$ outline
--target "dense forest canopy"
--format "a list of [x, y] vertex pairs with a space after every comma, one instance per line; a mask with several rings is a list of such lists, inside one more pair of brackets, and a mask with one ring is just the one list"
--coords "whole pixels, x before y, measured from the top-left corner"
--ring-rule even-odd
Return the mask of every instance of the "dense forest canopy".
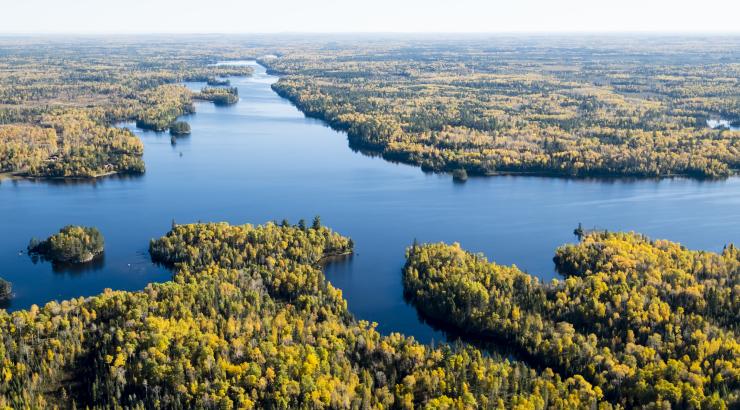
[[217, 105], [230, 105], [238, 102], [238, 91], [236, 87], [205, 87], [200, 92], [195, 95], [196, 98], [204, 100], [211, 101]]
[[39, 254], [52, 261], [64, 263], [81, 263], [88, 262], [104, 252], [104, 239], [102, 234], [97, 228], [71, 225], [62, 228], [59, 232], [54, 234], [42, 241], [35, 239], [31, 240], [28, 246], [29, 253], [35, 254]]
[[58, 302], [11, 313], [0, 311], [0, 406], [21, 407], [60, 406], [159, 408], [535, 408], [690, 408], [729, 409], [739, 403], [740, 345], [737, 337], [740, 254], [731, 244], [720, 254], [688, 250], [673, 242], [653, 241], [638, 234], [590, 233], [578, 244], [558, 248], [555, 261], [565, 280], [545, 284], [513, 267], [498, 266], [453, 245], [435, 244], [411, 246], [403, 276], [406, 292], [423, 313], [481, 340], [507, 341], [520, 350], [525, 361], [511, 362], [465, 344], [426, 346], [400, 334], [380, 335], [370, 323], [354, 320], [341, 293], [326, 281], [319, 265], [325, 257], [352, 252], [352, 241], [322, 226], [318, 218], [311, 224], [268, 223], [264, 226], [216, 224], [175, 225], [167, 235], [149, 243], [153, 259], [176, 267], [172, 282], [149, 285], [143, 292], [108, 291], [98, 296]]
[[[202, 98], [220, 104], [234, 104], [239, 98], [225, 77], [252, 72], [249, 66], [212, 65], [213, 61], [265, 56], [259, 61], [284, 77], [272, 88], [295, 103], [306, 114], [324, 119], [336, 127], [348, 131], [351, 147], [381, 154], [388, 159], [420, 165], [425, 170], [473, 174], [520, 173], [572, 176], [624, 176], [655, 177], [681, 175], [703, 178], [725, 178], [740, 168], [740, 133], [723, 128], [713, 130], [706, 121], [740, 122], [740, 40], [735, 37], [508, 37], [357, 37], [287, 36], [268, 37], [159, 38], [149, 41], [142, 39], [77, 39], [66, 44], [40, 40], [0, 39], [0, 125], [13, 125], [10, 131], [0, 131], [0, 171], [37, 176], [93, 176], [114, 172], [142, 172], [141, 149], [126, 131], [115, 135], [107, 129], [117, 121], [132, 120], [145, 129], [168, 130], [177, 116], [192, 112], [192, 98]], [[52, 110], [60, 117], [84, 118], [101, 126], [82, 135], [67, 135], [59, 124], [41, 121], [41, 117]], [[202, 80], [213, 86], [195, 94], [176, 84], [183, 80]], [[46, 135], [52, 127], [57, 135]]]
[[[0, 40], [0, 124], [13, 127], [0, 133], [0, 171], [42, 176], [93, 176], [114, 172], [142, 172], [141, 149], [126, 131], [108, 137], [110, 125], [122, 120], [134, 120], [140, 127], [161, 131], [168, 130], [177, 116], [192, 112], [193, 97], [231, 105], [239, 99], [225, 77], [252, 72], [248, 66], [213, 66], [213, 61], [272, 55], [259, 60], [272, 71], [285, 75], [273, 88], [309, 115], [323, 118], [336, 127], [349, 131], [351, 147], [381, 154], [388, 159], [420, 165], [427, 170], [474, 174], [519, 173], [576, 176], [629, 176], [650, 177], [684, 175], [701, 178], [728, 177], [740, 167], [740, 134], [736, 131], [707, 127], [707, 120], [740, 121], [740, 41], [735, 37], [495, 37], [474, 36], [445, 39], [433, 37], [284, 37], [168, 38], [155, 45], [140, 39], [80, 40], [66, 44], [26, 40]], [[100, 126], [80, 136], [68, 135], [60, 124], [41, 121], [49, 111], [60, 117], [84, 118]], [[214, 86], [194, 94], [176, 83], [183, 80], [205, 81]], [[52, 127], [57, 136], [47, 135]]]
[[325, 256], [351, 252], [351, 240], [332, 232], [317, 220], [315, 224], [244, 226], [221, 224], [176, 225], [167, 235], [149, 244], [154, 259], [177, 266], [172, 282], [149, 285], [143, 292], [108, 291], [98, 296], [58, 302], [11, 313], [0, 310], [0, 407], [33, 408], [50, 406], [100, 408], [414, 408], [424, 406], [432, 408], [612, 408], [603, 398], [602, 392], [579, 376], [564, 378], [549, 370], [538, 372], [526, 365], [493, 358], [469, 346], [426, 346], [399, 334], [381, 336], [370, 323], [354, 320], [340, 291], [327, 283], [318, 265]]
[[647, 39], [620, 36], [554, 39], [539, 38], [514, 40], [503, 37], [449, 41], [394, 41], [362, 45], [288, 50], [278, 57], [261, 60], [273, 71], [285, 75], [272, 87], [309, 115], [324, 119], [337, 128], [348, 131], [351, 147], [382, 154], [387, 159], [419, 165], [427, 170], [452, 172], [461, 168], [472, 174], [519, 173], [573, 176], [622, 176], [655, 177], [682, 175], [703, 178], [727, 177], [740, 168], [740, 132], [707, 127], [707, 119], [740, 120], [740, 45], [737, 37], [703, 38], [658, 37]]
[[487, 261], [483, 256], [465, 252], [459, 245], [429, 244], [409, 248], [403, 277], [405, 291], [412, 302], [424, 315], [464, 333], [484, 340], [503, 342], [515, 347], [533, 363], [550, 367], [563, 377], [582, 377], [600, 389], [609, 402], [627, 407], [728, 409], [740, 406], [740, 339], [737, 334], [740, 312], [740, 250], [729, 244], [722, 253], [691, 251], [669, 241], [652, 241], [638, 234], [594, 232], [585, 236], [579, 244], [563, 246], [556, 251], [555, 263], [566, 279], [545, 284], [514, 266], [503, 266]]
[[[218, 60], [244, 58], [244, 54], [217, 44], [212, 47], [182, 42], [177, 45], [150, 45], [146, 42], [104, 41], [63, 44], [38, 41], [27, 44], [19, 40], [15, 42], [5, 40], [0, 43], [0, 172], [35, 177], [94, 177], [114, 173], [140, 173], [144, 171], [142, 142], [128, 130], [114, 127], [119, 121], [135, 121], [138, 127], [160, 131], [168, 130], [178, 116], [193, 112], [193, 93], [178, 82], [185, 81], [204, 81], [216, 77], [251, 74], [252, 68], [245, 66], [212, 65]], [[174, 132], [182, 132], [181, 125]]]

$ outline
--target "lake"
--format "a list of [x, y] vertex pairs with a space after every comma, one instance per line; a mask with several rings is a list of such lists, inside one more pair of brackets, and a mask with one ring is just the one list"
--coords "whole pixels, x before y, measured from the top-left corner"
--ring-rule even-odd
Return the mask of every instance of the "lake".
[[[334, 131], [320, 121], [307, 118], [269, 88], [278, 77], [267, 75], [262, 67], [250, 62], [257, 70], [252, 78], [231, 78], [239, 90], [240, 103], [222, 108], [204, 102], [196, 104], [197, 113], [188, 117], [193, 133], [171, 145], [169, 134], [135, 131], [145, 143], [146, 174], [139, 177], [111, 177], [92, 182], [38, 182], [26, 180], [4, 180], [0, 185], [0, 276], [13, 282], [15, 297], [7, 308], [15, 310], [50, 301], [97, 294], [106, 288], [136, 290], [150, 282], [167, 280], [172, 273], [151, 263], [147, 252], [149, 240], [167, 233], [174, 219], [177, 223], [204, 221], [227, 221], [234, 224], [263, 222], [288, 218], [292, 223], [320, 215], [323, 223], [354, 239], [357, 255], [326, 266], [327, 278], [343, 291], [351, 310], [358, 318], [378, 322], [381, 333], [399, 331], [425, 341], [444, 339], [444, 335], [420, 321], [415, 310], [403, 301], [401, 277], [405, 248], [414, 241], [459, 241], [467, 250], [482, 252], [499, 263], [515, 265], [546, 280], [556, 277], [552, 259], [556, 246], [575, 240], [573, 229], [578, 226], [637, 231], [655, 237], [679, 241], [691, 248], [720, 251], [726, 243], [740, 240], [740, 177], [719, 181], [700, 181], [685, 179], [645, 180], [595, 180], [507, 176], [471, 178], [464, 184], [454, 183], [449, 175], [427, 174], [415, 167], [390, 162], [349, 150], [346, 134]], [[44, 238], [68, 223], [97, 226], [107, 239], [104, 259], [74, 270], [54, 269], [50, 263], [32, 260], [24, 251], [31, 237]], [[199, 88], [205, 84], [188, 83], [188, 87]]]

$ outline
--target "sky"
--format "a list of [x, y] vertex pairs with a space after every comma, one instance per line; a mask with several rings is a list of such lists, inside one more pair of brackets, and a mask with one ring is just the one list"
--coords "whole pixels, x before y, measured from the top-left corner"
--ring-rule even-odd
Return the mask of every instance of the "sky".
[[740, 33], [740, 0], [446, 0], [272, 0], [0, 0], [0, 33], [242, 33], [316, 32], [320, 33], [343, 32], [559, 32], [721, 32]]

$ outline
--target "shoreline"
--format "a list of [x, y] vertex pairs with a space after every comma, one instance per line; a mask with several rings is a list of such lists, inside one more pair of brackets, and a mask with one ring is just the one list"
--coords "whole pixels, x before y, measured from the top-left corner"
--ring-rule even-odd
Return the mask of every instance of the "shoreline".
[[[4, 180], [18, 181], [19, 180], [42, 181], [66, 181], [83, 182], [87, 181], [92, 182], [99, 179], [116, 175], [143, 175], [146, 171], [138, 172], [114, 171], [101, 172], [93, 175], [85, 176], [30, 176], [21, 171], [8, 171], [4, 172], [0, 172], [0, 184]], [[160, 130], [153, 127], [143, 126], [135, 120], [129, 119], [122, 119], [110, 123], [109, 126], [121, 129], [129, 129], [121, 124], [126, 123], [133, 123], [135, 128], [145, 131], [152, 131], [158, 133], [166, 133], [167, 129]], [[193, 94], [190, 101], [192, 105], [197, 102], [211, 102], [212, 104], [219, 105], [213, 101], [205, 99], [199, 98]], [[184, 117], [192, 115], [196, 113], [194, 104], [192, 109], [176, 117], [173, 123]], [[254, 69], [249, 75], [232, 75], [225, 78], [254, 77]], [[185, 134], [172, 134], [176, 137], [186, 137], [192, 133], [189, 132]], [[184, 85], [184, 81], [179, 81], [174, 84]], [[142, 138], [137, 135], [136, 137], [143, 143]], [[230, 105], [237, 104], [239, 100], [237, 101]], [[247, 60], [257, 62], [256, 58], [255, 60]], [[143, 162], [143, 151], [141, 157]], [[146, 162], [143, 166], [146, 167]]]
[[316, 266], [323, 267], [327, 264], [332, 262], [336, 260], [342, 259], [348, 256], [352, 256], [355, 254], [354, 249], [348, 251], [342, 252], [337, 252], [324, 254], [318, 261]]
[[[659, 175], [650, 175], [621, 173], [591, 172], [575, 174], [553, 170], [497, 170], [487, 171], [462, 165], [456, 166], [447, 164], [440, 168], [431, 168], [408, 158], [409, 152], [388, 152], [385, 146], [367, 143], [357, 136], [351, 134], [348, 126], [331, 121], [319, 112], [311, 112], [304, 110], [300, 104], [288, 93], [275, 88], [277, 81], [270, 85], [270, 89], [280, 97], [286, 100], [306, 117], [318, 120], [335, 131], [344, 133], [348, 141], [348, 148], [363, 155], [374, 157], [380, 157], [384, 160], [396, 164], [402, 164], [419, 168], [422, 172], [427, 173], [452, 176], [453, 171], [464, 169], [470, 178], [483, 178], [505, 176], [516, 176], [550, 178], [573, 180], [620, 181], [655, 181], [675, 179], [685, 179], [703, 182], [714, 182], [723, 181], [740, 176], [740, 169], [730, 169], [730, 174], [726, 176], [713, 177], [688, 173], [675, 173]], [[132, 173], [117, 171], [110, 171], [88, 176], [31, 176], [25, 175], [21, 172], [0, 172], [0, 183], [4, 180], [63, 181], [91, 181], [115, 175], [138, 175], [138, 173]], [[269, 63], [262, 59], [258, 58], [251, 61], [265, 69], [265, 74], [275, 77], [279, 80], [284, 74], [270, 67]], [[191, 102], [215, 102], [194, 96]], [[167, 132], [152, 129], [135, 124], [136, 128], [143, 130], [151, 130], [155, 132]], [[193, 111], [177, 117], [176, 121], [182, 117], [195, 114], [194, 106]], [[121, 120], [111, 126], [120, 128]], [[466, 181], [455, 181], [462, 184]]]
[[[635, 173], [588, 172], [577, 174], [548, 169], [538, 170], [501, 170], [485, 171], [471, 166], [446, 164], [440, 168], [430, 168], [419, 162], [409, 159], [410, 152], [388, 152], [385, 145], [368, 143], [358, 136], [351, 133], [349, 125], [330, 120], [321, 112], [307, 111], [289, 92], [285, 92], [276, 87], [278, 82], [271, 84], [271, 89], [279, 96], [287, 100], [306, 117], [318, 120], [325, 124], [335, 131], [344, 133], [348, 140], [350, 149], [361, 152], [363, 155], [378, 156], [389, 162], [408, 165], [420, 168], [424, 173], [451, 174], [458, 169], [464, 169], [470, 177], [519, 176], [530, 176], [579, 180], [584, 179], [613, 180], [658, 180], [680, 178], [702, 181], [722, 181], [740, 175], [740, 169], [729, 168], [729, 175], [714, 177], [700, 174], [686, 173], [675, 173], [656, 175], [647, 175]], [[283, 74], [260, 61], [256, 61], [266, 69], [266, 74], [276, 76], [279, 80]]]
[[25, 174], [21, 172], [8, 172], [0, 173], [0, 181], [7, 179], [8, 180], [19, 180], [42, 181], [91, 181], [110, 176], [117, 175], [137, 175], [137, 173], [129, 173], [118, 171], [110, 171], [87, 176], [33, 176]]

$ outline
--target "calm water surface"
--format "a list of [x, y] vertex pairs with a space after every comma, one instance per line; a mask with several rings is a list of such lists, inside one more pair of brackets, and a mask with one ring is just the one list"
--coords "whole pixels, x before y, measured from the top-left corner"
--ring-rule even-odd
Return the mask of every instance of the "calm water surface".
[[[196, 114], [188, 118], [193, 134], [171, 145], [169, 135], [138, 131], [145, 144], [146, 175], [134, 178], [108, 178], [92, 183], [57, 183], [4, 180], [0, 185], [0, 275], [13, 283], [16, 296], [8, 308], [12, 310], [46, 302], [99, 293], [105, 288], [141, 290], [148, 282], [168, 280], [170, 273], [150, 262], [147, 252], [148, 241], [167, 232], [173, 219], [179, 223], [203, 221], [226, 221], [237, 224], [287, 218], [292, 222], [319, 214], [323, 222], [341, 233], [354, 237], [357, 255], [326, 267], [328, 279], [342, 290], [357, 318], [378, 322], [381, 332], [401, 331], [424, 341], [441, 340], [445, 336], [419, 321], [415, 310], [403, 301], [401, 279], [405, 248], [414, 240], [458, 242], [471, 251], [482, 252], [499, 263], [514, 264], [545, 279], [554, 277], [552, 258], [556, 246], [574, 240], [572, 232], [577, 223], [613, 230], [636, 230], [657, 238], [677, 240], [692, 248], [720, 251], [725, 243], [740, 240], [740, 178], [711, 182], [676, 179], [657, 181], [603, 181], [524, 177], [470, 178], [466, 184], [454, 184], [449, 176], [422, 173], [420, 169], [365, 156], [349, 149], [345, 135], [305, 116], [269, 88], [276, 79], [258, 66], [255, 77], [232, 79], [242, 100], [229, 108], [199, 102]], [[48, 262], [33, 262], [23, 251], [31, 237], [46, 237], [67, 223], [98, 226], [107, 240], [104, 261], [76, 270], [54, 270]], [[197, 89], [204, 84], [187, 84]]]

